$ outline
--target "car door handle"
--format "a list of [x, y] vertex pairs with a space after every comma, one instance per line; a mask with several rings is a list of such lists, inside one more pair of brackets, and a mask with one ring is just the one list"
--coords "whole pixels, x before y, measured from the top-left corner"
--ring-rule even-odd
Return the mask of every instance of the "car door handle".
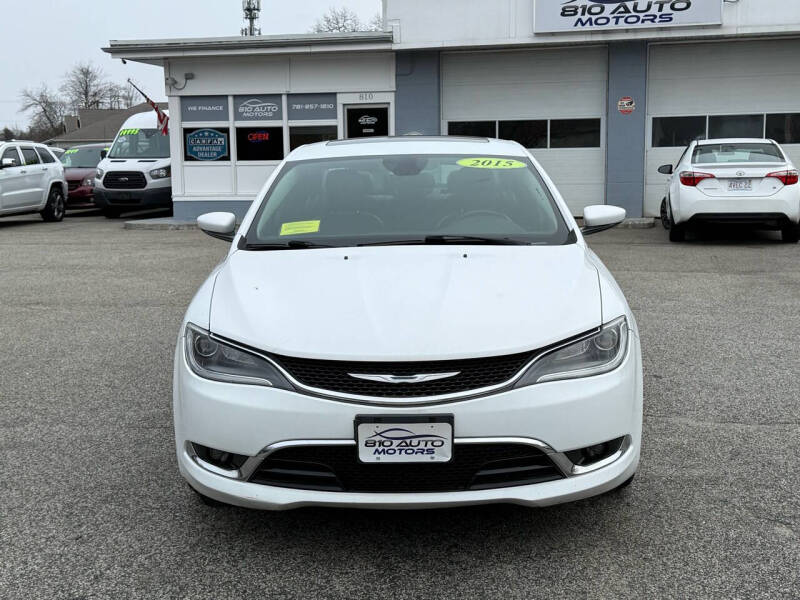
[[45, 166], [44, 168], [39, 169], [44, 172], [46, 172], [48, 170]]
[[24, 170], [20, 170], [19, 172], [20, 174], [24, 174], [28, 171]]

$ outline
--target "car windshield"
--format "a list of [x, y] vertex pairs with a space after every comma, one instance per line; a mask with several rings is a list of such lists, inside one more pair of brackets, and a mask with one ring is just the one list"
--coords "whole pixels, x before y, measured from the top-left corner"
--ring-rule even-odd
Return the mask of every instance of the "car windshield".
[[696, 147], [693, 154], [692, 163], [700, 164], [749, 163], [747, 162], [760, 163], [786, 162], [784, 158], [776, 145], [769, 143], [721, 143], [719, 144], [703, 144]]
[[335, 158], [287, 163], [268, 193], [246, 235], [247, 246], [292, 244], [345, 246], [363, 244], [424, 243], [435, 239], [441, 243], [469, 236], [476, 243], [565, 244], [574, 239], [544, 182], [528, 159], [518, 157], [450, 155], [396, 155], [391, 156]]
[[70, 148], [59, 158], [65, 167], [78, 168], [95, 168], [102, 158], [101, 153], [108, 148], [98, 147], [84, 147], [82, 148]]
[[169, 135], [163, 135], [159, 129], [138, 129], [132, 128], [121, 130], [109, 152], [109, 158], [166, 158], [170, 156]]

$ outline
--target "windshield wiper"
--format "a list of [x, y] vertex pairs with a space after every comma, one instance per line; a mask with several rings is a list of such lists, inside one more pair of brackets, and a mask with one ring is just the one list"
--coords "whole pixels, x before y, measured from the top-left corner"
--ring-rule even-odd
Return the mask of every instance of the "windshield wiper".
[[429, 235], [425, 237], [425, 244], [440, 244], [477, 243], [491, 245], [530, 245], [530, 243], [525, 241], [506, 237], [480, 236], [462, 235]]
[[304, 240], [290, 239], [285, 242], [267, 243], [245, 244], [242, 249], [246, 250], [255, 251], [280, 250], [293, 249], [333, 248], [337, 246], [312, 242]]
[[393, 240], [373, 242], [358, 244], [358, 246], [379, 246], [402, 245], [434, 245], [457, 244], [511, 245], [531, 245], [531, 243], [526, 241], [503, 237], [460, 235], [429, 235], [422, 238], [412, 238]]

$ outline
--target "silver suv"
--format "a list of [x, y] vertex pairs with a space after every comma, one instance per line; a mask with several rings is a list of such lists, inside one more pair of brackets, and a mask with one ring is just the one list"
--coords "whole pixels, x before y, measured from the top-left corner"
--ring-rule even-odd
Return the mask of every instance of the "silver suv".
[[62, 164], [44, 144], [15, 140], [0, 143], [0, 216], [39, 212], [45, 221], [61, 221], [64, 217], [67, 185]]

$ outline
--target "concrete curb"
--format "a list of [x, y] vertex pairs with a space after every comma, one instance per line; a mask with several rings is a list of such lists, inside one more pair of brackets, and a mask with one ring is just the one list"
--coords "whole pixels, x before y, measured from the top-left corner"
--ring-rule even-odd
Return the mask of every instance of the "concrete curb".
[[[646, 217], [644, 218], [630, 218], [626, 219], [619, 225], [616, 227], [624, 229], [646, 229], [655, 227], [655, 217]], [[583, 226], [583, 221], [582, 217], [576, 217], [576, 220], [579, 226]]]
[[198, 230], [196, 221], [184, 221], [171, 218], [154, 218], [152, 219], [147, 219], [128, 221], [125, 222], [123, 228], [127, 230], [154, 230], [167, 231], [190, 230]]

